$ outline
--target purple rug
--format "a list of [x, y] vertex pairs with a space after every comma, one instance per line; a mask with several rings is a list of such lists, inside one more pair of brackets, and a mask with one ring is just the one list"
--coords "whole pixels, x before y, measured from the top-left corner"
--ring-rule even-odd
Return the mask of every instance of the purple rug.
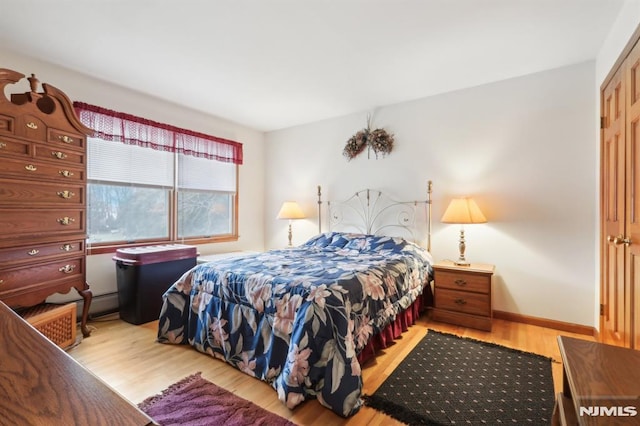
[[270, 426], [274, 425], [295, 426], [295, 424], [285, 419], [202, 378], [200, 373], [196, 373], [172, 385], [160, 394], [148, 398], [139, 404], [139, 408], [161, 425], [165, 426], [174, 425], [189, 425], [193, 426], [220, 425], [230, 426], [259, 425]]

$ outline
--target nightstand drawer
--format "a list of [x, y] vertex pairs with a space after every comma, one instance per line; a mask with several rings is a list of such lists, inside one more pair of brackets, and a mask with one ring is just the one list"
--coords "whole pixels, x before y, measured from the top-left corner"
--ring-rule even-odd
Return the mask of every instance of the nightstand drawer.
[[492, 327], [492, 318], [490, 317], [474, 315], [447, 310], [433, 309], [433, 320], [453, 324], [474, 328], [487, 331], [491, 331]]
[[438, 287], [456, 290], [461, 290], [471, 292], [482, 293], [489, 294], [491, 285], [491, 275], [482, 275], [475, 273], [473, 274], [454, 271], [449, 272], [449, 271], [436, 270], [436, 280]]
[[[444, 289], [437, 287], [435, 294], [435, 300], [437, 308], [477, 315], [490, 316], [491, 312], [490, 296], [487, 294], [473, 293], [454, 290]], [[438, 281], [438, 286], [441, 284]]]

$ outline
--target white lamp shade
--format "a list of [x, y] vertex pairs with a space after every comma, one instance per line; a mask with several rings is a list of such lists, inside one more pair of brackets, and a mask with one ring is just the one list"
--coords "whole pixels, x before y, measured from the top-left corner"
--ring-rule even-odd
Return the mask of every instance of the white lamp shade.
[[296, 202], [292, 201], [287, 201], [283, 203], [283, 204], [277, 216], [278, 219], [301, 219], [305, 218], [304, 213], [300, 207]]
[[462, 224], [487, 223], [487, 219], [481, 211], [473, 199], [469, 197], [465, 197], [461, 198], [456, 198], [452, 199], [445, 212], [441, 220], [443, 223]]

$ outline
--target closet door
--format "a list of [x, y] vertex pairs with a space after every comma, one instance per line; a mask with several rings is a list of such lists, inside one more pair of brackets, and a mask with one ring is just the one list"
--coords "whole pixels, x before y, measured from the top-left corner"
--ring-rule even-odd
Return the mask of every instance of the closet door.
[[625, 109], [626, 120], [627, 170], [627, 193], [626, 198], [627, 202], [626, 215], [627, 219], [626, 226], [627, 243], [626, 254], [626, 279], [629, 291], [631, 323], [631, 348], [640, 349], [640, 43], [637, 43], [625, 61], [625, 98], [626, 102]]
[[601, 301], [603, 308], [601, 326], [601, 337], [603, 342], [623, 346], [630, 346], [629, 300], [626, 296], [625, 255], [625, 162], [625, 100], [624, 67], [620, 68], [604, 89], [601, 108], [603, 113], [601, 158], [602, 164], [602, 215], [603, 221], [602, 234], [602, 270]]
[[602, 162], [602, 227], [601, 302], [603, 309], [601, 320], [601, 340], [606, 343], [640, 349], [640, 43], [636, 43], [602, 92], [602, 111], [603, 115], [601, 156]]

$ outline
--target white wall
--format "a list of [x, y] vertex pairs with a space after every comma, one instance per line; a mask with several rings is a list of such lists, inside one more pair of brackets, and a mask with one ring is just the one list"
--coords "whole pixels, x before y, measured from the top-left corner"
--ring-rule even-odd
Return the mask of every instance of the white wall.
[[626, 0], [614, 24], [597, 55], [596, 62], [596, 82], [598, 97], [599, 95], [600, 86], [604, 80], [634, 32], [640, 23], [640, 0]]
[[473, 195], [489, 220], [487, 224], [466, 226], [467, 258], [473, 262], [496, 264], [493, 309], [595, 327], [594, 303], [596, 206], [593, 201], [596, 182], [596, 135], [593, 130], [593, 113], [596, 103], [594, 92], [594, 62], [572, 66], [378, 109], [372, 113], [373, 127], [383, 127], [395, 134], [396, 148], [386, 159], [366, 159], [366, 153], [349, 162], [341, 154], [347, 139], [366, 124], [366, 112], [266, 134], [266, 168], [265, 241], [268, 248], [286, 245], [286, 223], [275, 219], [280, 203], [287, 199], [299, 200], [309, 219], [294, 222], [294, 244], [299, 244], [317, 232], [316, 213], [316, 185], [321, 183], [327, 199], [342, 199], [360, 189], [368, 187], [392, 192], [400, 199], [423, 199], [428, 179], [434, 180], [434, 230], [432, 251], [436, 259], [456, 259], [459, 227], [438, 222], [450, 198], [459, 195]]
[[[13, 52], [0, 49], [0, 67], [12, 69], [27, 75], [35, 73], [39, 80], [61, 89], [74, 101], [80, 101], [131, 114], [180, 127], [238, 141], [243, 143], [244, 163], [240, 168], [239, 228], [240, 239], [236, 242], [201, 245], [197, 250], [202, 254], [239, 250], [264, 250], [263, 212], [264, 200], [264, 134], [237, 124], [214, 117], [111, 84], [47, 63], [23, 56]], [[111, 258], [114, 254], [90, 255], [87, 260], [87, 279], [95, 296], [116, 292], [115, 265]], [[49, 298], [52, 301], [78, 300], [77, 292], [73, 291], [67, 295]], [[24, 91], [28, 91], [28, 85], [24, 82]], [[202, 96], [212, 95], [203, 91]], [[149, 73], [149, 78], [153, 78], [153, 73]]]

